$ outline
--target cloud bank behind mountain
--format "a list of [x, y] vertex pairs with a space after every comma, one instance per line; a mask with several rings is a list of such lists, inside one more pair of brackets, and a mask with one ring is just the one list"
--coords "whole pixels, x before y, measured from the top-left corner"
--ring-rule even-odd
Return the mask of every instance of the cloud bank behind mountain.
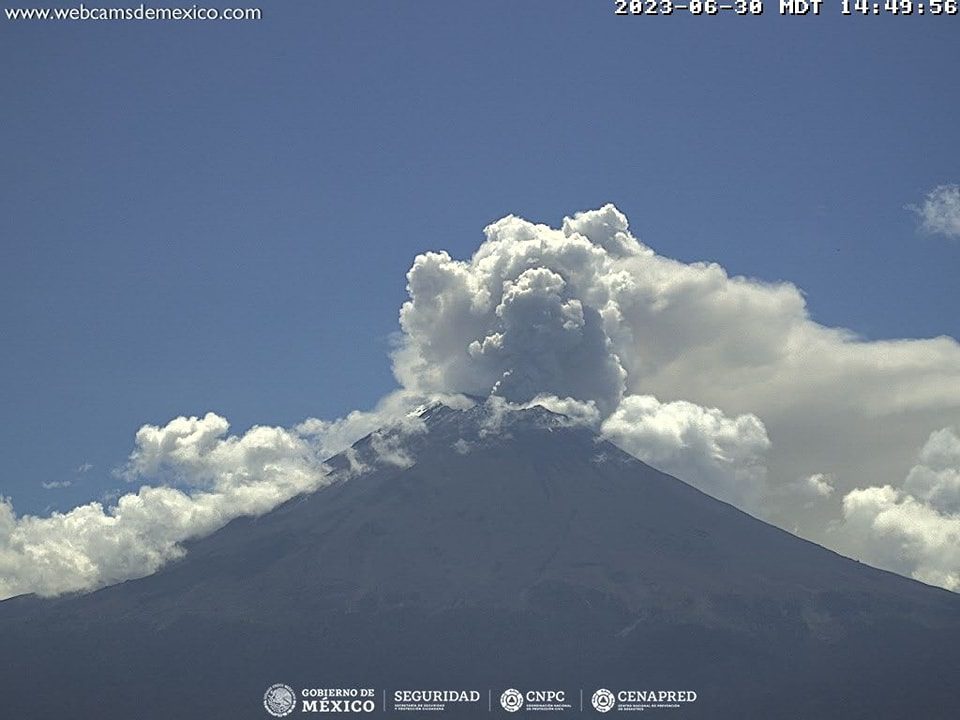
[[[716, 263], [683, 263], [658, 254], [632, 234], [625, 216], [609, 205], [566, 218], [557, 229], [510, 216], [489, 225], [474, 256], [460, 261], [441, 251], [418, 255], [407, 277], [409, 298], [400, 311], [400, 335], [391, 362], [400, 387], [369, 412], [355, 412], [336, 422], [310, 419], [291, 429], [255, 427], [242, 435], [229, 435], [227, 420], [214, 414], [176, 418], [165, 426], [144, 425], [122, 476], [144, 486], [106, 507], [97, 502], [45, 518], [17, 517], [9, 501], [0, 502], [0, 596], [32, 591], [47, 594], [89, 588], [149, 573], [182, 551], [180, 542], [212, 532], [234, 517], [266, 512], [293, 495], [314, 490], [330, 480], [321, 461], [386, 423], [407, 422], [416, 405], [436, 397], [464, 403], [460, 394], [502, 397], [498, 412], [537, 402], [590, 424], [632, 454], [756, 515], [846, 553], [945, 587], [958, 588], [958, 479], [960, 456], [953, 445], [960, 416], [960, 344], [950, 337], [871, 341], [845, 329], [825, 327], [810, 317], [802, 292], [794, 284], [731, 276]], [[386, 440], [380, 444], [383, 462], [416, 462]]]

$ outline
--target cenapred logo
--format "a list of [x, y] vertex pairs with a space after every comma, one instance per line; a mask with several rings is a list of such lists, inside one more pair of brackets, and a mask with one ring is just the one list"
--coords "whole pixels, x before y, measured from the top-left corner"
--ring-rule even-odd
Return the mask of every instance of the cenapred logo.
[[616, 700], [614, 695], [609, 689], [601, 688], [594, 693], [591, 699], [592, 705], [598, 712], [605, 713], [615, 708]]
[[292, 713], [296, 709], [297, 700], [295, 691], [288, 685], [281, 683], [277, 683], [270, 686], [264, 694], [263, 703], [265, 709], [272, 717], [284, 717]]
[[523, 707], [524, 701], [522, 693], [516, 689], [510, 688], [503, 692], [500, 698], [501, 707], [508, 712], [517, 712]]

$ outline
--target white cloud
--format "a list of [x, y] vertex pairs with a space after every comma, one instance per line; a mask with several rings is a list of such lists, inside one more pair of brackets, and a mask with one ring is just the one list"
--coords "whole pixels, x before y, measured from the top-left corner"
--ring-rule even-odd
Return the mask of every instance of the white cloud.
[[[65, 479], [61, 480], [54, 480], [40, 483], [42, 487], [47, 490], [62, 489], [69, 487], [73, 485], [73, 480], [69, 479]], [[82, 475], [92, 470], [94, 466], [91, 463], [85, 462], [75, 468], [74, 473], [77, 475]]]
[[851, 491], [843, 499], [844, 522], [838, 531], [852, 540], [862, 556], [879, 565], [952, 590], [960, 590], [960, 437], [956, 428], [944, 428], [931, 434], [899, 490], [889, 486], [873, 486]]
[[821, 473], [816, 473], [802, 480], [799, 484], [799, 492], [814, 498], [826, 498], [831, 496], [834, 492], [833, 479], [831, 476]]
[[61, 489], [72, 486], [72, 481], [68, 480], [64, 480], [62, 481], [58, 481], [42, 482], [41, 485], [44, 489], [48, 490], [57, 489]]
[[754, 415], [742, 415], [731, 419], [715, 408], [706, 408], [684, 401], [662, 403], [652, 396], [630, 396], [623, 399], [616, 411], [605, 420], [602, 426], [603, 434], [619, 446], [649, 464], [684, 480], [713, 496], [757, 513], [767, 492], [765, 457], [770, 445], [763, 423]]
[[852, 491], [843, 498], [844, 523], [840, 531], [848, 536], [863, 558], [881, 567], [912, 576], [919, 580], [953, 590], [960, 590], [960, 515], [943, 513], [911, 496], [886, 485], [881, 487], [875, 486]]
[[928, 193], [920, 206], [910, 206], [920, 217], [922, 229], [927, 232], [942, 235], [953, 238], [960, 238], [960, 185], [949, 184], [937, 186]]
[[164, 477], [182, 484], [187, 488], [142, 486], [137, 492], [120, 496], [115, 504], [107, 507], [95, 502], [47, 517], [16, 517], [10, 500], [0, 499], [0, 598], [27, 592], [49, 595], [91, 588], [152, 573], [165, 562], [182, 555], [181, 542], [210, 533], [237, 516], [262, 514], [294, 495], [316, 489], [325, 481], [326, 473], [314, 446], [297, 433], [280, 428], [256, 427], [241, 436], [227, 436], [228, 421], [211, 413], [202, 418], [180, 417], [163, 426], [146, 425], [137, 433], [136, 446], [123, 473], [128, 479]]
[[949, 427], [933, 432], [920, 452], [917, 463], [911, 470], [904, 483], [904, 490], [920, 500], [943, 512], [950, 513], [960, 513], [960, 433], [957, 428]]

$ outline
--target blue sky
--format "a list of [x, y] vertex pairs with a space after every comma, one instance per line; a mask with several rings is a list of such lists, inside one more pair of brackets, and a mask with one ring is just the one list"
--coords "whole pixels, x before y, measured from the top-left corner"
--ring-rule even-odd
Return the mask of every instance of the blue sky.
[[[957, 17], [841, 17], [837, 8], [818, 18], [778, 17], [769, 2], [766, 17], [616, 18], [606, 2], [489, 2], [476, 3], [416, 2], [270, 2], [262, 22], [245, 24], [0, 23], [4, 107], [0, 209], [0, 451], [4, 459], [0, 488], [21, 513], [71, 507], [121, 484], [109, 471], [124, 461], [138, 426], [214, 409], [241, 430], [255, 423], [290, 424], [309, 416], [332, 417], [372, 403], [395, 385], [387, 358], [410, 262], [421, 250], [442, 249], [464, 258], [480, 243], [482, 227], [509, 212], [556, 225], [564, 215], [612, 201], [631, 219], [633, 232], [663, 254], [685, 260], [717, 260], [732, 273], [793, 282], [805, 291], [814, 319], [874, 338], [960, 336], [956, 275], [960, 242], [920, 232], [907, 204], [919, 202], [931, 187], [960, 181], [960, 100], [955, 77], [960, 58]], [[66, 480], [73, 486], [45, 491], [41, 484]]]

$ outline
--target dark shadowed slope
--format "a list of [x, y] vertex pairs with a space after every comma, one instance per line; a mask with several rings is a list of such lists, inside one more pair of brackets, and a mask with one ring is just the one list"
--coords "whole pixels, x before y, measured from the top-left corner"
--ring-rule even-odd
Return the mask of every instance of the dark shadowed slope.
[[[693, 688], [700, 694], [697, 704], [666, 716], [718, 718], [953, 718], [960, 691], [949, 679], [960, 670], [960, 596], [862, 565], [765, 524], [627, 455], [594, 434], [540, 408], [506, 415], [497, 429], [488, 407], [457, 411], [440, 406], [424, 414], [426, 432], [360, 441], [353, 459], [369, 468], [314, 494], [297, 498], [261, 518], [238, 520], [191, 547], [187, 557], [153, 576], [81, 596], [46, 601], [22, 597], [0, 604], [3, 717], [192, 718], [265, 716], [259, 700], [265, 686], [280, 679], [297, 687], [473, 687], [528, 686]], [[377, 459], [384, 445], [401, 450], [415, 462], [405, 469]], [[343, 475], [350, 462], [342, 455], [330, 463]]]

